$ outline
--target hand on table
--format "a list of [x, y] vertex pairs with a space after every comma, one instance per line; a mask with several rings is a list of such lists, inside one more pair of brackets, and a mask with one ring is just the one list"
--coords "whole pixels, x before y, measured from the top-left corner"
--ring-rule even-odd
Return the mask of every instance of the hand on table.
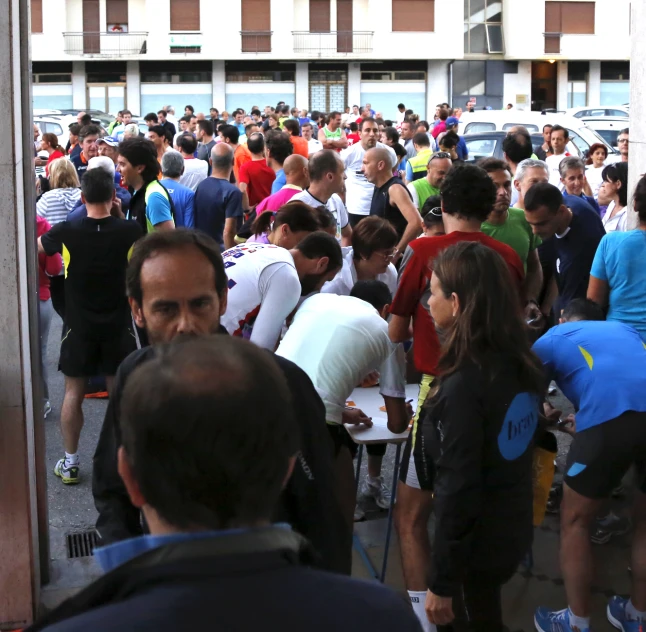
[[367, 427], [372, 427], [373, 425], [372, 419], [365, 414], [361, 409], [357, 408], [346, 408], [343, 413], [342, 418], [342, 422], [345, 424], [358, 425], [363, 424]]
[[428, 589], [425, 604], [425, 610], [429, 621], [436, 625], [448, 625], [454, 618], [454, 614], [452, 608], [452, 598], [437, 596]]

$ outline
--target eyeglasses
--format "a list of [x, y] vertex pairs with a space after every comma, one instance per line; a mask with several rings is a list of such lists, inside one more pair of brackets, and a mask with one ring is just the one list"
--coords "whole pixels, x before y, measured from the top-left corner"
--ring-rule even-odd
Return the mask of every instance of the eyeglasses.
[[628, 143], [629, 141], [629, 139], [627, 138], [619, 138], [617, 141], [618, 145], [620, 143]]
[[396, 257], [397, 249], [395, 248], [389, 253], [385, 254], [382, 252], [378, 252], [374, 253], [377, 254], [381, 257], [386, 261], [390, 261], [394, 259]]
[[451, 159], [451, 154], [447, 152], [441, 151], [434, 153], [431, 157], [429, 161], [430, 162], [435, 159]]

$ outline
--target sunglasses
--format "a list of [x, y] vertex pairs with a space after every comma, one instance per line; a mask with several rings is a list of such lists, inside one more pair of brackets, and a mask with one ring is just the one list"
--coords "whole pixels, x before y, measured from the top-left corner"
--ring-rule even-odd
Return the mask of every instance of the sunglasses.
[[429, 161], [430, 162], [435, 159], [451, 159], [451, 154], [447, 152], [441, 151], [434, 153], [431, 157]]

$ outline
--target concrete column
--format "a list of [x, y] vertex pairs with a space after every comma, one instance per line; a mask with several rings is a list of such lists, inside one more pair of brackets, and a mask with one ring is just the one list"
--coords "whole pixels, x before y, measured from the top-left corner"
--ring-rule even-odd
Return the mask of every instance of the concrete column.
[[73, 64], [72, 79], [73, 101], [73, 109], [83, 109], [87, 108], [86, 76], [85, 73], [85, 62], [81, 61], [74, 61]]
[[590, 61], [589, 66], [589, 71], [587, 93], [587, 105], [592, 106], [597, 106], [600, 104], [601, 84], [601, 61]]
[[[632, 208], [631, 200], [633, 191], [642, 174], [646, 173], [646, 57], [646, 39], [643, 35], [646, 24], [646, 2], [633, 2], [631, 13], [631, 45], [630, 68], [630, 102], [631, 106], [630, 117], [629, 166], [629, 180], [628, 184], [629, 196], [629, 204]], [[627, 219], [628, 229], [636, 228], [639, 222], [637, 214], [633, 210], [629, 210]]]
[[568, 61], [557, 61], [558, 68], [557, 69], [557, 110], [565, 110], [568, 106]]
[[212, 98], [213, 106], [215, 107], [221, 112], [225, 110], [226, 96], [226, 85], [225, 60], [212, 60]]
[[127, 106], [129, 110], [142, 116], [146, 116], [147, 112], [141, 112], [141, 97], [139, 61], [127, 61], [127, 73], [126, 96]]
[[0, 235], [0, 250], [3, 254], [3, 264], [0, 268], [0, 392], [0, 529], [0, 629], [24, 628], [32, 622], [38, 601], [41, 581], [41, 558], [47, 570], [47, 503], [42, 408], [42, 392], [40, 388], [37, 280], [38, 276], [36, 247], [31, 90], [29, 51], [29, 23], [28, 0], [0, 0], [0, 67], [0, 110], [5, 114], [0, 120], [0, 135], [5, 141], [0, 147], [0, 213], [3, 229]]
[[427, 60], [427, 67], [426, 92], [426, 120], [433, 121], [435, 113], [435, 107], [437, 103], [445, 102], [449, 102], [449, 97], [451, 92], [449, 66], [449, 62], [441, 60]]
[[349, 62], [348, 67], [348, 85], [347, 104], [351, 107], [356, 104], [362, 106], [361, 93], [361, 66], [359, 62]]
[[106, 0], [99, 0], [99, 6], [100, 22], [99, 31], [106, 32], [107, 30], [107, 17]]
[[295, 101], [294, 105], [300, 109], [305, 108], [309, 109], [309, 62], [296, 62], [295, 79]]

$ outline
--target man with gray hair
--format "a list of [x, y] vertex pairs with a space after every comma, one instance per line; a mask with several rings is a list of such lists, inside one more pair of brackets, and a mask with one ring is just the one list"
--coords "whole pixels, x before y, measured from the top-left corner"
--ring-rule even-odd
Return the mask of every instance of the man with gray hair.
[[194, 225], [194, 204], [195, 194], [193, 190], [186, 186], [180, 183], [180, 179], [184, 172], [185, 163], [184, 158], [180, 152], [173, 150], [169, 150], [162, 156], [161, 166], [163, 178], [160, 182], [166, 189], [171, 196], [175, 209], [175, 223], [176, 227], [181, 227], [192, 228]]
[[602, 215], [599, 206], [592, 195], [592, 192], [585, 176], [585, 164], [580, 158], [571, 156], [563, 159], [559, 166], [559, 170], [561, 182], [565, 189], [563, 193], [566, 205], [571, 205], [571, 198], [577, 198], [586, 203], [598, 214]]
[[210, 162], [212, 169], [212, 174], [200, 183], [195, 193], [194, 208], [194, 227], [207, 233], [219, 243], [222, 250], [226, 250], [235, 246], [235, 236], [239, 225], [242, 221], [243, 216], [241, 191], [229, 181], [234, 161], [234, 151], [227, 143], [219, 143], [212, 148]]
[[531, 187], [537, 183], [549, 181], [549, 169], [547, 165], [544, 161], [530, 158], [520, 162], [517, 167], [513, 185], [519, 195], [514, 205], [515, 207], [524, 210], [525, 206], [524, 201], [525, 196]]

